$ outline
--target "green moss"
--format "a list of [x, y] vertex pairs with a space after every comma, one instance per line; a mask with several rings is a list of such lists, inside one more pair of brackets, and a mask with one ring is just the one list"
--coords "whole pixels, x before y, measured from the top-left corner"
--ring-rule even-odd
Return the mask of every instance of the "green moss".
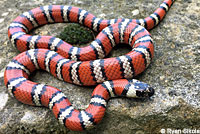
[[67, 25], [64, 29], [57, 37], [67, 42], [67, 43], [81, 45], [85, 45], [93, 40], [94, 40], [95, 35], [94, 34], [91, 30], [87, 28], [80, 25], [80, 24], [71, 23]]

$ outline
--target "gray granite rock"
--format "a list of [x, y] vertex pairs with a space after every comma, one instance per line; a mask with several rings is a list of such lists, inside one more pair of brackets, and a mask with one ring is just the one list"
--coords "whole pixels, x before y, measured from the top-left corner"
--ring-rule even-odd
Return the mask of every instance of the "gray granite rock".
[[[182, 129], [187, 128], [200, 129], [200, 50], [200, 1], [196, 0], [176, 0], [172, 7], [165, 18], [157, 27], [150, 31], [155, 43], [155, 57], [149, 68], [136, 78], [152, 85], [155, 89], [156, 93], [150, 100], [142, 100], [119, 98], [110, 100], [108, 106], [106, 113], [101, 123], [91, 130], [82, 133], [90, 133], [105, 134], [114, 133], [118, 134], [122, 133], [131, 134], [159, 133], [162, 128], [167, 130], [167, 128], [176, 129]], [[5, 67], [11, 59], [19, 53], [11, 44], [8, 40], [7, 33], [7, 28], [13, 19], [25, 11], [42, 5], [59, 4], [77, 6], [87, 10], [99, 17], [108, 19], [115, 18], [143, 18], [149, 15], [158, 7], [162, 0], [145, 0], [141, 1], [115, 0], [62, 0], [64, 1], [56, 0], [1, 0], [0, 3], [1, 10], [0, 11], [0, 75], [0, 134], [23, 133], [52, 133], [56, 134], [61, 133], [77, 134], [80, 132], [74, 132], [70, 131], [58, 124], [51, 111], [46, 108], [29, 106], [21, 103], [9, 96], [6, 88], [3, 82], [3, 74]], [[90, 96], [94, 87], [82, 87], [66, 83], [58, 80], [49, 74], [43, 71], [38, 71], [30, 77], [32, 81], [43, 83], [54, 86], [60, 89], [65, 93], [76, 108], [81, 109], [85, 109], [90, 101]], [[68, 24], [50, 24], [37, 29], [31, 34], [50, 35], [57, 36], [60, 32]], [[121, 45], [113, 50], [109, 57], [122, 55], [130, 51], [130, 47]]]

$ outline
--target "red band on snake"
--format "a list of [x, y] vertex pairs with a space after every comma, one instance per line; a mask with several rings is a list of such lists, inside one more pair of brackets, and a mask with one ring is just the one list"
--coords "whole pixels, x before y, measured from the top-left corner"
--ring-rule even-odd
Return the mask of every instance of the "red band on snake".
[[[163, 18], [173, 2], [172, 0], [165, 0], [153, 14], [144, 19], [120, 19], [104, 20], [96, 17], [90, 13], [77, 7], [56, 5], [45, 6], [33, 9], [17, 17], [10, 25], [8, 31], [8, 35], [11, 41], [22, 53], [15, 57], [6, 67], [4, 78], [5, 83], [10, 93], [18, 100], [26, 104], [40, 106], [45, 106], [52, 110], [59, 122], [71, 130], [80, 131], [91, 128], [100, 122], [104, 115], [106, 108], [107, 101], [111, 97], [123, 96], [128, 97], [151, 97], [154, 93], [154, 89], [145, 83], [133, 79], [129, 80], [144, 71], [150, 63], [154, 55], [154, 48], [151, 36], [149, 32], [144, 28], [151, 29], [157, 25]], [[94, 85], [101, 83], [94, 89], [90, 103], [87, 109], [81, 111], [75, 110], [67, 98], [60, 90], [50, 86], [36, 83], [28, 80], [29, 74], [38, 69], [45, 70], [61, 80], [79, 85]], [[32, 36], [26, 33], [39, 26], [50, 23], [57, 23], [60, 22], [72, 22], [81, 24], [99, 33], [95, 39], [90, 45], [82, 48], [74, 47], [58, 38], [50, 36], [42, 36], [36, 35]], [[110, 52], [115, 45], [121, 43], [129, 44], [133, 48], [131, 52], [119, 57], [102, 59]]]

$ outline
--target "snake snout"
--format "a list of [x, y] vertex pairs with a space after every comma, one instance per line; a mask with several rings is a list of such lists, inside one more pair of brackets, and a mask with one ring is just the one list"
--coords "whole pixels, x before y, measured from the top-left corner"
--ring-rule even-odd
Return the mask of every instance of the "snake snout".
[[148, 89], [148, 95], [149, 97], [153, 96], [155, 92], [154, 88], [150, 87]]
[[154, 95], [154, 91], [155, 93], [154, 88], [150, 87], [148, 84], [141, 82], [139, 83], [134, 83], [137, 85], [136, 88], [137, 89], [136, 92], [137, 97], [143, 98], [144, 97], [152, 97], [150, 96]]

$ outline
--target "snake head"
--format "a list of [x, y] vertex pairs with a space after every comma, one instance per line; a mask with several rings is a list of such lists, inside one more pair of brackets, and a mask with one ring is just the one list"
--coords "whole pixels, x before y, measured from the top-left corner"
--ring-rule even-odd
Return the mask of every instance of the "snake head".
[[142, 98], [151, 97], [154, 93], [154, 89], [147, 84], [139, 81], [138, 81], [134, 83], [134, 87], [136, 91], [136, 95], [138, 98]]

